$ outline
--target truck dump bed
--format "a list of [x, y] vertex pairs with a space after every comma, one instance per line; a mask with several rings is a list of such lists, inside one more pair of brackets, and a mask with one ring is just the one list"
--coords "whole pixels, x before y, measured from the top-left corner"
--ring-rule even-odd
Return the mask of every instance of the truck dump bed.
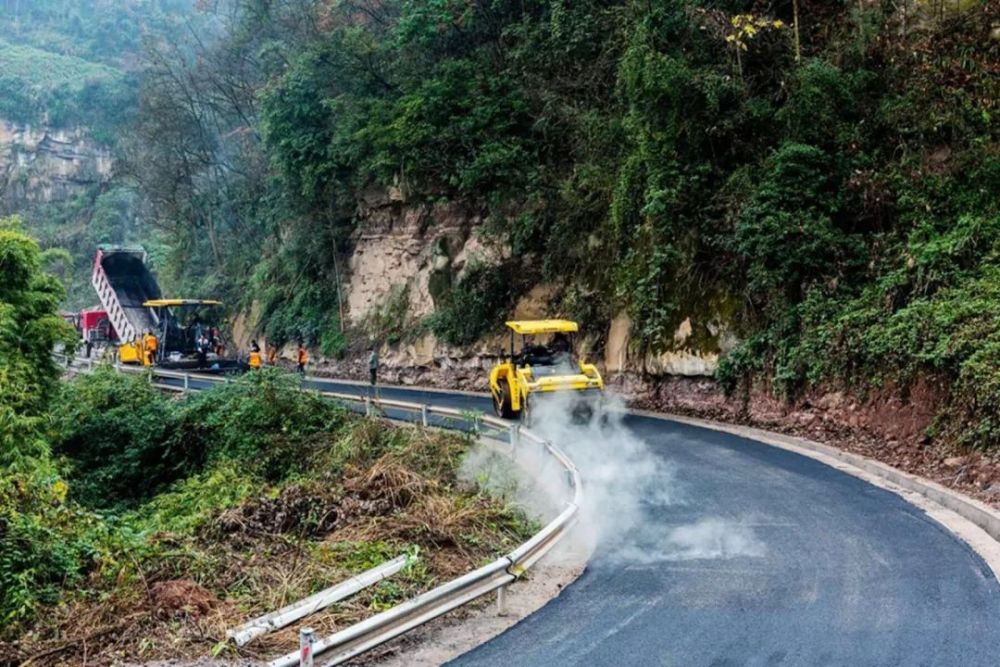
[[113, 326], [122, 341], [135, 340], [145, 332], [155, 330], [158, 325], [154, 310], [143, 306], [144, 302], [161, 297], [159, 286], [146, 265], [146, 252], [140, 248], [101, 247], [97, 252], [93, 268], [92, 283]]

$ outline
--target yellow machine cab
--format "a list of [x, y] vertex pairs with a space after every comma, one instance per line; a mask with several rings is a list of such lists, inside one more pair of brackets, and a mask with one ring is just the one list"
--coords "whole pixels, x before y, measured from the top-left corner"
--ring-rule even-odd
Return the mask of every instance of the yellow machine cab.
[[572, 394], [571, 409], [575, 418], [591, 418], [602, 402], [604, 385], [602, 377], [595, 366], [577, 357], [574, 338], [580, 327], [575, 321], [557, 319], [508, 321], [506, 325], [509, 330], [509, 348], [490, 372], [489, 383], [496, 413], [505, 418], [518, 417], [530, 424], [533, 405], [544, 396], [556, 393]]

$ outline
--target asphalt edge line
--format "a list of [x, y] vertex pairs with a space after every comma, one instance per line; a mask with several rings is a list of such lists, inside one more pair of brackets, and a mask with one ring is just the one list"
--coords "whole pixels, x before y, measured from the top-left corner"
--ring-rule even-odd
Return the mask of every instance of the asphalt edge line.
[[1000, 513], [979, 501], [947, 488], [938, 483], [898, 469], [876, 460], [801, 437], [781, 434], [757, 428], [680, 415], [642, 410], [629, 410], [632, 415], [684, 424], [727, 433], [798, 454], [812, 459], [899, 495], [903, 500], [920, 508], [932, 519], [971, 547], [989, 566], [995, 578], [1000, 582]]

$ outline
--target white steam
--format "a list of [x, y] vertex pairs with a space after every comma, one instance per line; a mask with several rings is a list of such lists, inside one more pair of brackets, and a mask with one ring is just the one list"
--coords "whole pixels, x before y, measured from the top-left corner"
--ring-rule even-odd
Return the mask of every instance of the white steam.
[[766, 552], [763, 543], [757, 539], [750, 527], [742, 523], [716, 518], [705, 518], [691, 524], [658, 531], [640, 541], [630, 541], [623, 544], [610, 557], [610, 561], [631, 564], [650, 564], [667, 561], [679, 561], [705, 559], [727, 559], [741, 557], [761, 557]]
[[[559, 446], [576, 464], [583, 479], [584, 501], [576, 534], [584, 541], [583, 548], [596, 548], [598, 561], [617, 565], [646, 564], [655, 562], [764, 556], [765, 548], [746, 522], [708, 516], [688, 525], [671, 524], [670, 517], [680, 506], [699, 502], [686, 493], [675, 465], [652, 451], [647, 443], [623, 425], [624, 403], [616, 396], [604, 395], [601, 408], [588, 418], [581, 418], [578, 408], [582, 395], [572, 392], [556, 392], [534, 402], [530, 430]], [[502, 494], [540, 516], [550, 517], [572, 494], [561, 466], [526, 438], [516, 452], [516, 461], [526, 474], [512, 475], [497, 463], [496, 454], [480, 448], [469, 455], [463, 465], [463, 476]]]

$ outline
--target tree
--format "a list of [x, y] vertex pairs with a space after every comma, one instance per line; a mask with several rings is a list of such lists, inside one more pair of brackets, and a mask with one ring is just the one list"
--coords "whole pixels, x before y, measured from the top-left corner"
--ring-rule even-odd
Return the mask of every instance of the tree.
[[65, 293], [57, 279], [42, 270], [48, 254], [43, 253], [36, 242], [22, 232], [18, 218], [0, 219], [0, 466], [17, 468], [27, 459], [46, 455], [46, 447], [41, 434], [41, 420], [58, 381], [59, 370], [51, 356], [57, 344], [74, 345], [76, 336], [72, 328], [59, 316], [58, 307]]

